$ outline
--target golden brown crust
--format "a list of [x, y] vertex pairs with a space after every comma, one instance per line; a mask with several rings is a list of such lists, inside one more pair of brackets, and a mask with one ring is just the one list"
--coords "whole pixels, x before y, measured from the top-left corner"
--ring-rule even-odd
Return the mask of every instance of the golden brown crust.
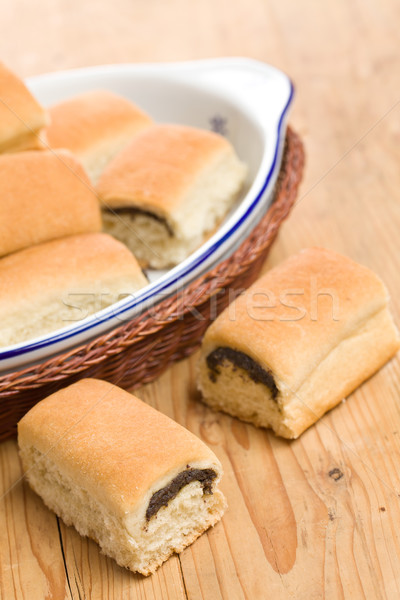
[[388, 294], [382, 282], [372, 271], [333, 251], [321, 248], [308, 248], [291, 257], [259, 279], [229, 308], [224, 311], [207, 331], [204, 342], [208, 346], [220, 345], [222, 338], [227, 345], [241, 350], [260, 363], [268, 357], [269, 366], [294, 392], [314, 368], [342, 338], [350, 335], [369, 318], [385, 307], [388, 301]]
[[0, 63], [0, 152], [5, 152], [41, 146], [38, 140], [40, 131], [47, 123], [47, 115], [45, 110], [36, 100], [32, 95], [22, 80], [13, 73], [2, 63]]
[[68, 476], [72, 477], [77, 486], [81, 486], [116, 514], [121, 515], [133, 511], [156, 482], [185, 469], [187, 464], [205, 461], [220, 470], [219, 462], [205, 444], [184, 428], [127, 392], [104, 381], [86, 379], [59, 391], [44, 400], [31, 409], [18, 425], [20, 447], [33, 446], [41, 453], [48, 453], [52, 461]]
[[135, 258], [125, 246], [106, 234], [100, 233], [90, 233], [63, 238], [34, 246], [8, 256], [0, 260], [0, 311], [4, 325], [7, 316], [21, 310], [28, 314], [35, 314], [35, 309], [40, 307], [46, 299], [57, 298], [61, 301], [68, 292], [96, 293], [100, 291], [107, 292], [107, 285], [119, 280], [125, 283], [131, 282], [131, 289], [121, 289], [121, 293], [128, 293], [146, 284], [146, 280]]
[[345, 398], [386, 363], [400, 349], [399, 337], [389, 310], [385, 308], [369, 319], [354, 335], [344, 339], [319, 365], [293, 396], [291, 401], [285, 411], [284, 430], [290, 432], [289, 437], [281, 432], [276, 432], [285, 437], [296, 438], [307, 428], [314, 423], [326, 412], [335, 406]]
[[101, 218], [98, 200], [81, 165], [69, 151], [60, 151], [56, 154], [50, 151], [37, 152], [29, 151], [13, 154], [0, 155], [0, 256], [25, 248], [32, 245], [56, 238], [79, 233], [101, 231]]
[[46, 130], [48, 142], [51, 148], [67, 148], [82, 158], [85, 154], [96, 151], [96, 147], [109, 139], [110, 141], [122, 135], [128, 138], [144, 127], [148, 126], [151, 122], [151, 118], [127, 99], [106, 90], [95, 90], [86, 92], [52, 106], [49, 110], [51, 121]]
[[114, 159], [105, 170], [100, 178], [97, 188], [101, 200], [107, 207], [118, 208], [136, 208], [153, 212], [157, 215], [166, 218], [184, 199], [185, 193], [203, 170], [212, 165], [227, 153], [233, 153], [232, 147], [226, 139], [212, 132], [187, 126], [163, 124], [150, 127], [134, 138]]

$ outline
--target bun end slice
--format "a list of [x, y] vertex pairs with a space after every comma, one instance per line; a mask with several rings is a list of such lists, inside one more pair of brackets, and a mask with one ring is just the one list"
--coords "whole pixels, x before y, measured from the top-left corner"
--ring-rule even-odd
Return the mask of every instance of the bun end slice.
[[400, 349], [399, 336], [388, 308], [388, 294], [381, 280], [370, 270], [335, 252], [321, 248], [310, 248], [296, 254], [261, 278], [220, 315], [207, 331], [202, 346], [202, 352], [198, 367], [198, 384], [206, 404], [261, 427], [272, 428], [277, 435], [287, 438], [296, 438], [385, 364]]
[[217, 487], [223, 471], [218, 459], [206, 445], [184, 428], [130, 394], [106, 382], [97, 380], [83, 380], [54, 394], [33, 407], [20, 422], [18, 428], [18, 439], [23, 466], [30, 485], [42, 498], [47, 506], [82, 535], [91, 537], [99, 544], [103, 552], [116, 560], [118, 564], [145, 575], [153, 573], [172, 553], [181, 551], [221, 518], [226, 506], [224, 497]]

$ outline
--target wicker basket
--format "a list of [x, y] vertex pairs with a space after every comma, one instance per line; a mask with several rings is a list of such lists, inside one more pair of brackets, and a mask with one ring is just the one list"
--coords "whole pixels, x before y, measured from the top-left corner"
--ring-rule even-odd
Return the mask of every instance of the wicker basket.
[[280, 174], [276, 185], [274, 201], [265, 216], [231, 257], [221, 263], [177, 294], [162, 301], [152, 310], [98, 338], [32, 367], [0, 376], [0, 440], [15, 433], [18, 420], [38, 401], [56, 390], [84, 377], [102, 378], [126, 388], [133, 388], [153, 380], [173, 362], [188, 356], [197, 348], [208, 325], [235, 295], [247, 287], [256, 279], [281, 224], [288, 215], [296, 197], [303, 170], [304, 158], [303, 146], [299, 137], [292, 129], [288, 128], [284, 153]]

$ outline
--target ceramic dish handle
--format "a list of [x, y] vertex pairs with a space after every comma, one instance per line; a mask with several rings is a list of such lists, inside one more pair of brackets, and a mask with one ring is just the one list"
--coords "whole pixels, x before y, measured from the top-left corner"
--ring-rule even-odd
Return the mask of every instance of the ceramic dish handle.
[[229, 58], [211, 61], [201, 61], [194, 63], [184, 63], [181, 67], [185, 81], [191, 80], [193, 83], [200, 84], [203, 89], [207, 87], [214, 92], [217, 90], [226, 97], [234, 97], [236, 102], [240, 104], [259, 124], [268, 126], [286, 112], [286, 107], [291, 101], [293, 94], [293, 85], [289, 77], [280, 71], [259, 61], [242, 58]]

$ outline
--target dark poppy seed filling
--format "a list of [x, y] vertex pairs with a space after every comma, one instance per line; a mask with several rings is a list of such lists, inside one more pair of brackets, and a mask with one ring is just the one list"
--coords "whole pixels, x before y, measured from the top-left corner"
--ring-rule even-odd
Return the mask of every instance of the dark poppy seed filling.
[[170, 225], [165, 218], [159, 216], [149, 211], [143, 210], [138, 208], [124, 207], [119, 208], [115, 208], [111, 209], [109, 207], [106, 211], [112, 214], [116, 214], [121, 215], [125, 214], [133, 216], [139, 214], [147, 216], [159, 222], [164, 225], [170, 237], [174, 237], [174, 233]]
[[183, 487], [196, 480], [200, 482], [203, 488], [203, 494], [212, 494], [212, 482], [217, 476], [216, 472], [212, 469], [200, 469], [190, 468], [178, 474], [168, 485], [154, 493], [151, 498], [146, 513], [146, 517], [147, 521], [157, 513], [162, 506], [167, 506], [170, 500], [176, 497], [179, 492]]
[[240, 368], [246, 371], [251, 380], [264, 385], [269, 389], [273, 400], [277, 398], [279, 391], [277, 387], [273, 376], [271, 372], [266, 370], [246, 354], [228, 347], [218, 347], [208, 355], [206, 361], [210, 372], [209, 375], [211, 381], [216, 382], [217, 378], [220, 373], [220, 366], [227, 361], [231, 362], [235, 367]]

